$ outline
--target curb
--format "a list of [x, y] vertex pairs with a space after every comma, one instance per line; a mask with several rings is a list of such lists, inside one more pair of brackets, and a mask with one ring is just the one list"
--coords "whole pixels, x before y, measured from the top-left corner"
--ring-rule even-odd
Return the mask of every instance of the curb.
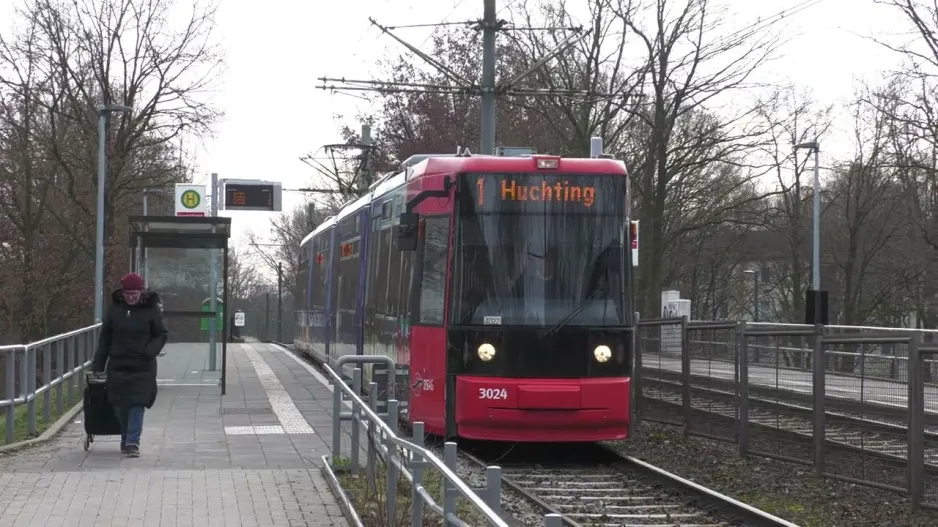
[[45, 430], [39, 437], [25, 440], [7, 445], [0, 446], [0, 454], [10, 453], [21, 449], [41, 444], [46, 442], [52, 439], [59, 434], [82, 409], [83, 403], [80, 401], [67, 411], [56, 421]]
[[324, 464], [322, 471], [330, 488], [337, 499], [339, 506], [348, 522], [357, 527], [363, 527], [363, 524], [354, 507], [351, 503], [349, 499], [331, 466], [331, 456], [322, 456]]

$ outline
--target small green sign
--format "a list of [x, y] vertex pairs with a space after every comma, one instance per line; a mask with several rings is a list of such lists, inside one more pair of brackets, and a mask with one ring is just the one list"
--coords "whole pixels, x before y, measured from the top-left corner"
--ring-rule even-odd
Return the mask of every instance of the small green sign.
[[[216, 313], [216, 331], [221, 333], [224, 327], [224, 307], [222, 303], [218, 302]], [[200, 318], [200, 327], [202, 331], [209, 331], [210, 317]], [[212, 311], [210, 303], [204, 303], [201, 307], [201, 312], [210, 312]]]

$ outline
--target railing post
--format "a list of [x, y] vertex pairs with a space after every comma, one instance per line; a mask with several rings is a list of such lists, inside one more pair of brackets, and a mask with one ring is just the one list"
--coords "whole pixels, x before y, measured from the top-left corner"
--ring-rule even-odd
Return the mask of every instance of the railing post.
[[824, 354], [823, 333], [823, 325], [815, 324], [813, 364], [813, 392], [814, 406], [813, 423], [814, 455], [815, 472], [818, 477], [823, 476], [825, 469], [825, 385], [825, 368], [826, 362]]
[[336, 383], [335, 376], [330, 375], [330, 380], [333, 385], [333, 423], [332, 458], [334, 466], [336, 460], [341, 454], [341, 426], [342, 400], [343, 390], [340, 381]]
[[[411, 463], [413, 480], [412, 485], [412, 508], [411, 523], [412, 527], [419, 527], [423, 525], [422, 518], [423, 518], [424, 502], [422, 497], [417, 489], [422, 485], [425, 462], [422, 454], [414, 451]], [[413, 443], [420, 447], [424, 446], [424, 422], [416, 422], [413, 426]]]
[[642, 397], [642, 377], [641, 373], [642, 363], [642, 352], [640, 332], [640, 312], [634, 312], [633, 341], [633, 362], [632, 381], [631, 420], [630, 433], [637, 428], [640, 418], [640, 405]]
[[[360, 431], [362, 422], [361, 417], [362, 410], [354, 400], [352, 402], [352, 420], [351, 439], [350, 454], [351, 474], [356, 477], [359, 473]], [[352, 382], [352, 390], [355, 395], [360, 395], [362, 392], [362, 370], [360, 366], [353, 369]]]
[[740, 322], [738, 332], [738, 345], [737, 349], [738, 369], [738, 381], [737, 385], [738, 401], [738, 448], [739, 454], [743, 456], [748, 453], [749, 445], [749, 397], [748, 374], [748, 346], [747, 327], [746, 322]]
[[53, 347], [57, 347], [60, 342], [56, 341], [42, 348], [43, 352], [42, 364], [43, 374], [42, 378], [44, 387], [47, 387], [44, 393], [43, 404], [43, 422], [47, 427], [50, 423], [51, 415], [51, 400], [53, 392], [51, 384], [52, 382], [51, 351]]
[[680, 328], [681, 334], [681, 367], [682, 399], [683, 419], [684, 421], [683, 432], [686, 437], [689, 434], [691, 426], [691, 365], [688, 324], [688, 317], [684, 314], [681, 318]]
[[910, 339], [908, 354], [908, 453], [909, 486], [910, 500], [914, 511], [919, 508], [924, 496], [924, 426], [923, 422], [924, 406], [924, 379], [922, 369], [923, 364], [920, 344], [921, 336], [917, 334]]
[[[444, 477], [442, 482], [443, 492], [443, 513], [444, 519], [443, 526], [451, 525], [448, 516], [456, 514], [456, 494], [451, 487], [451, 483]], [[458, 451], [456, 442], [446, 442], [444, 445], [444, 464], [455, 474], [457, 470], [457, 463]]]
[[[487, 504], [494, 512], [499, 513], [501, 506], [501, 468], [498, 466], [489, 466], [486, 470], [486, 478], [485, 499]], [[489, 525], [495, 525], [490, 520]]]
[[[90, 345], [91, 339], [84, 338], [85, 345], [82, 347], [83, 353], [80, 359], [80, 370], [77, 374], [77, 378], [76, 383], [77, 383], [79, 396], [83, 396], [85, 380], [86, 364], [93, 359], [94, 347]], [[72, 340], [77, 337], [71, 337], [67, 340]], [[59, 344], [64, 345], [64, 342]]]
[[56, 347], [56, 377], [59, 381], [55, 387], [56, 395], [56, 407], [58, 415], [62, 415], [64, 406], [63, 388], [65, 371], [64, 368], [64, 351], [68, 343], [73, 339], [67, 339], [66, 341], [58, 343]]
[[11, 350], [6, 352], [5, 363], [5, 397], [11, 405], [6, 408], [5, 433], [5, 443], [10, 445], [14, 440], [15, 425], [14, 421], [15, 417], [15, 405], [13, 402], [16, 396], [15, 387], [15, 372], [16, 350]]
[[27, 381], [29, 401], [27, 405], [28, 421], [28, 433], [30, 437], [36, 436], [37, 423], [36, 378], [37, 370], [37, 366], [36, 362], [38, 350], [35, 348], [26, 347], [27, 359]]
[[68, 398], [67, 401], [68, 406], [71, 407], [75, 400], [74, 395], [74, 391], [75, 375], [72, 373], [75, 371], [77, 362], [75, 359], [79, 354], [80, 347], [76, 346], [71, 346], [67, 354], [68, 369], [67, 372], [71, 374], [67, 381]]
[[[392, 525], [396, 524], [397, 485], [399, 477], [398, 468], [393, 462], [395, 457], [397, 457], [397, 447], [392, 440], [392, 437], [386, 438], [387, 454], [386, 464], [387, 468], [387, 506], [388, 520]], [[386, 418], [387, 423], [391, 429], [393, 435], [396, 436], [398, 431], [398, 401], [390, 398], [387, 402], [387, 408], [388, 412]]]
[[[368, 489], [372, 492], [377, 492], [375, 472], [375, 465], [377, 461], [377, 455], [375, 441], [375, 436], [376, 424], [369, 420], [367, 432], [368, 448], [367, 452], [366, 469]], [[377, 415], [377, 406], [378, 400], [377, 395], [377, 383], [371, 382], [369, 385], [369, 400], [368, 404], [370, 409]]]

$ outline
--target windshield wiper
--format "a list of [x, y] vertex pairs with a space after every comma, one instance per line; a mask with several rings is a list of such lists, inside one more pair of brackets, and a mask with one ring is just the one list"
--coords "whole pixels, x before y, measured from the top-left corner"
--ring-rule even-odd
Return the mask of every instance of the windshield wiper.
[[593, 290], [593, 292], [585, 297], [572, 311], [548, 330], [545, 334], [546, 337], [551, 335], [563, 327], [579, 314], [586, 306], [588, 301], [596, 297], [600, 292], [605, 292], [607, 288], [605, 281], [602, 285]]

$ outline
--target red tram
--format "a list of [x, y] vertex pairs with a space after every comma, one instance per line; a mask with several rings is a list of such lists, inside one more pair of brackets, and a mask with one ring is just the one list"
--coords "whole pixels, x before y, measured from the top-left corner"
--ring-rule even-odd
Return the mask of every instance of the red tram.
[[299, 301], [297, 349], [326, 364], [348, 354], [386, 354], [396, 361], [404, 378], [395, 391], [409, 422], [423, 421], [427, 432], [447, 437], [505, 441], [588, 442], [628, 437], [632, 351], [631, 263], [627, 172], [622, 162], [610, 159], [580, 159], [538, 155], [528, 157], [458, 156], [412, 157], [400, 173], [387, 175], [372, 185], [368, 195], [349, 203], [303, 240], [297, 297]]

